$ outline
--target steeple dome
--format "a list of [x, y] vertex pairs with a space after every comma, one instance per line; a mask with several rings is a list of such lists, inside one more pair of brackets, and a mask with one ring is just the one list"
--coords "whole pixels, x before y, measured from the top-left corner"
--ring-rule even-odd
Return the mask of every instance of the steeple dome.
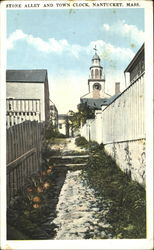
[[93, 60], [99, 60], [100, 62], [100, 58], [96, 52], [95, 53], [95, 54], [92, 59]]

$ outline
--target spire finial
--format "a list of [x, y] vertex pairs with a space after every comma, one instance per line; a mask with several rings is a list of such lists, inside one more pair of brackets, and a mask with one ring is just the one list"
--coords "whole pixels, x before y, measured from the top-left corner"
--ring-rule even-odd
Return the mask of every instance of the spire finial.
[[95, 55], [97, 50], [96, 46], [95, 44], [95, 47], [93, 48], [95, 51]]

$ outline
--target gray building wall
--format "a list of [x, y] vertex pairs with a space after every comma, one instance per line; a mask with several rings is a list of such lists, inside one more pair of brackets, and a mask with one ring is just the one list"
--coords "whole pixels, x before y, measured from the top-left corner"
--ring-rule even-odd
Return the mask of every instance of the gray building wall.
[[7, 98], [12, 97], [10, 98], [23, 99], [40, 99], [40, 106], [41, 112], [40, 119], [41, 121], [45, 121], [45, 102], [44, 83], [34, 83], [14, 82], [7, 82], [6, 93]]

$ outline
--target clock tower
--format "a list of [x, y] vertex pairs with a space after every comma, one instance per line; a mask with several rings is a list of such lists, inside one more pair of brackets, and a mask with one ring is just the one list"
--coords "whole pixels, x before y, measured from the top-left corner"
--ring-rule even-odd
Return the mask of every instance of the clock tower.
[[96, 109], [102, 109], [102, 106], [106, 106], [109, 104], [111, 96], [109, 94], [105, 93], [105, 76], [103, 71], [103, 67], [101, 65], [101, 60], [97, 52], [96, 45], [94, 49], [95, 51], [95, 53], [93, 57], [92, 58], [92, 63], [89, 69], [90, 69], [90, 75], [88, 81], [88, 93], [83, 96], [80, 98], [80, 102], [81, 104], [85, 104]]
[[95, 53], [92, 59], [92, 64], [90, 68], [90, 75], [88, 81], [88, 87], [89, 93], [93, 93], [93, 98], [100, 98], [104, 96], [105, 88], [105, 76], [103, 71], [103, 67], [101, 65], [101, 61], [99, 56], [98, 56], [96, 47], [95, 45], [94, 51], [95, 49]]

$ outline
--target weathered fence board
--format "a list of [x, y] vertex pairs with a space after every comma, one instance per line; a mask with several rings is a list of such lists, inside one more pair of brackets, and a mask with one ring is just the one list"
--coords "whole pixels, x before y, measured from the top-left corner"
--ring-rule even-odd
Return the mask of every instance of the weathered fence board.
[[43, 126], [36, 121], [26, 121], [14, 126], [7, 129], [7, 192], [8, 204], [11, 199], [16, 195], [18, 190], [24, 185], [27, 178], [34, 173], [40, 170], [41, 166], [41, 150], [42, 132]]
[[96, 111], [95, 119], [91, 119], [87, 120], [85, 125], [81, 129], [81, 135], [85, 137], [88, 140], [93, 140], [104, 144], [104, 147], [107, 153], [111, 155], [117, 163], [120, 168], [126, 172], [131, 172], [132, 179], [136, 180], [140, 183], [145, 184], [145, 145], [146, 141], [145, 118], [145, 114], [144, 77], [144, 72], [136, 80], [115, 99], [112, 103], [102, 110]]

